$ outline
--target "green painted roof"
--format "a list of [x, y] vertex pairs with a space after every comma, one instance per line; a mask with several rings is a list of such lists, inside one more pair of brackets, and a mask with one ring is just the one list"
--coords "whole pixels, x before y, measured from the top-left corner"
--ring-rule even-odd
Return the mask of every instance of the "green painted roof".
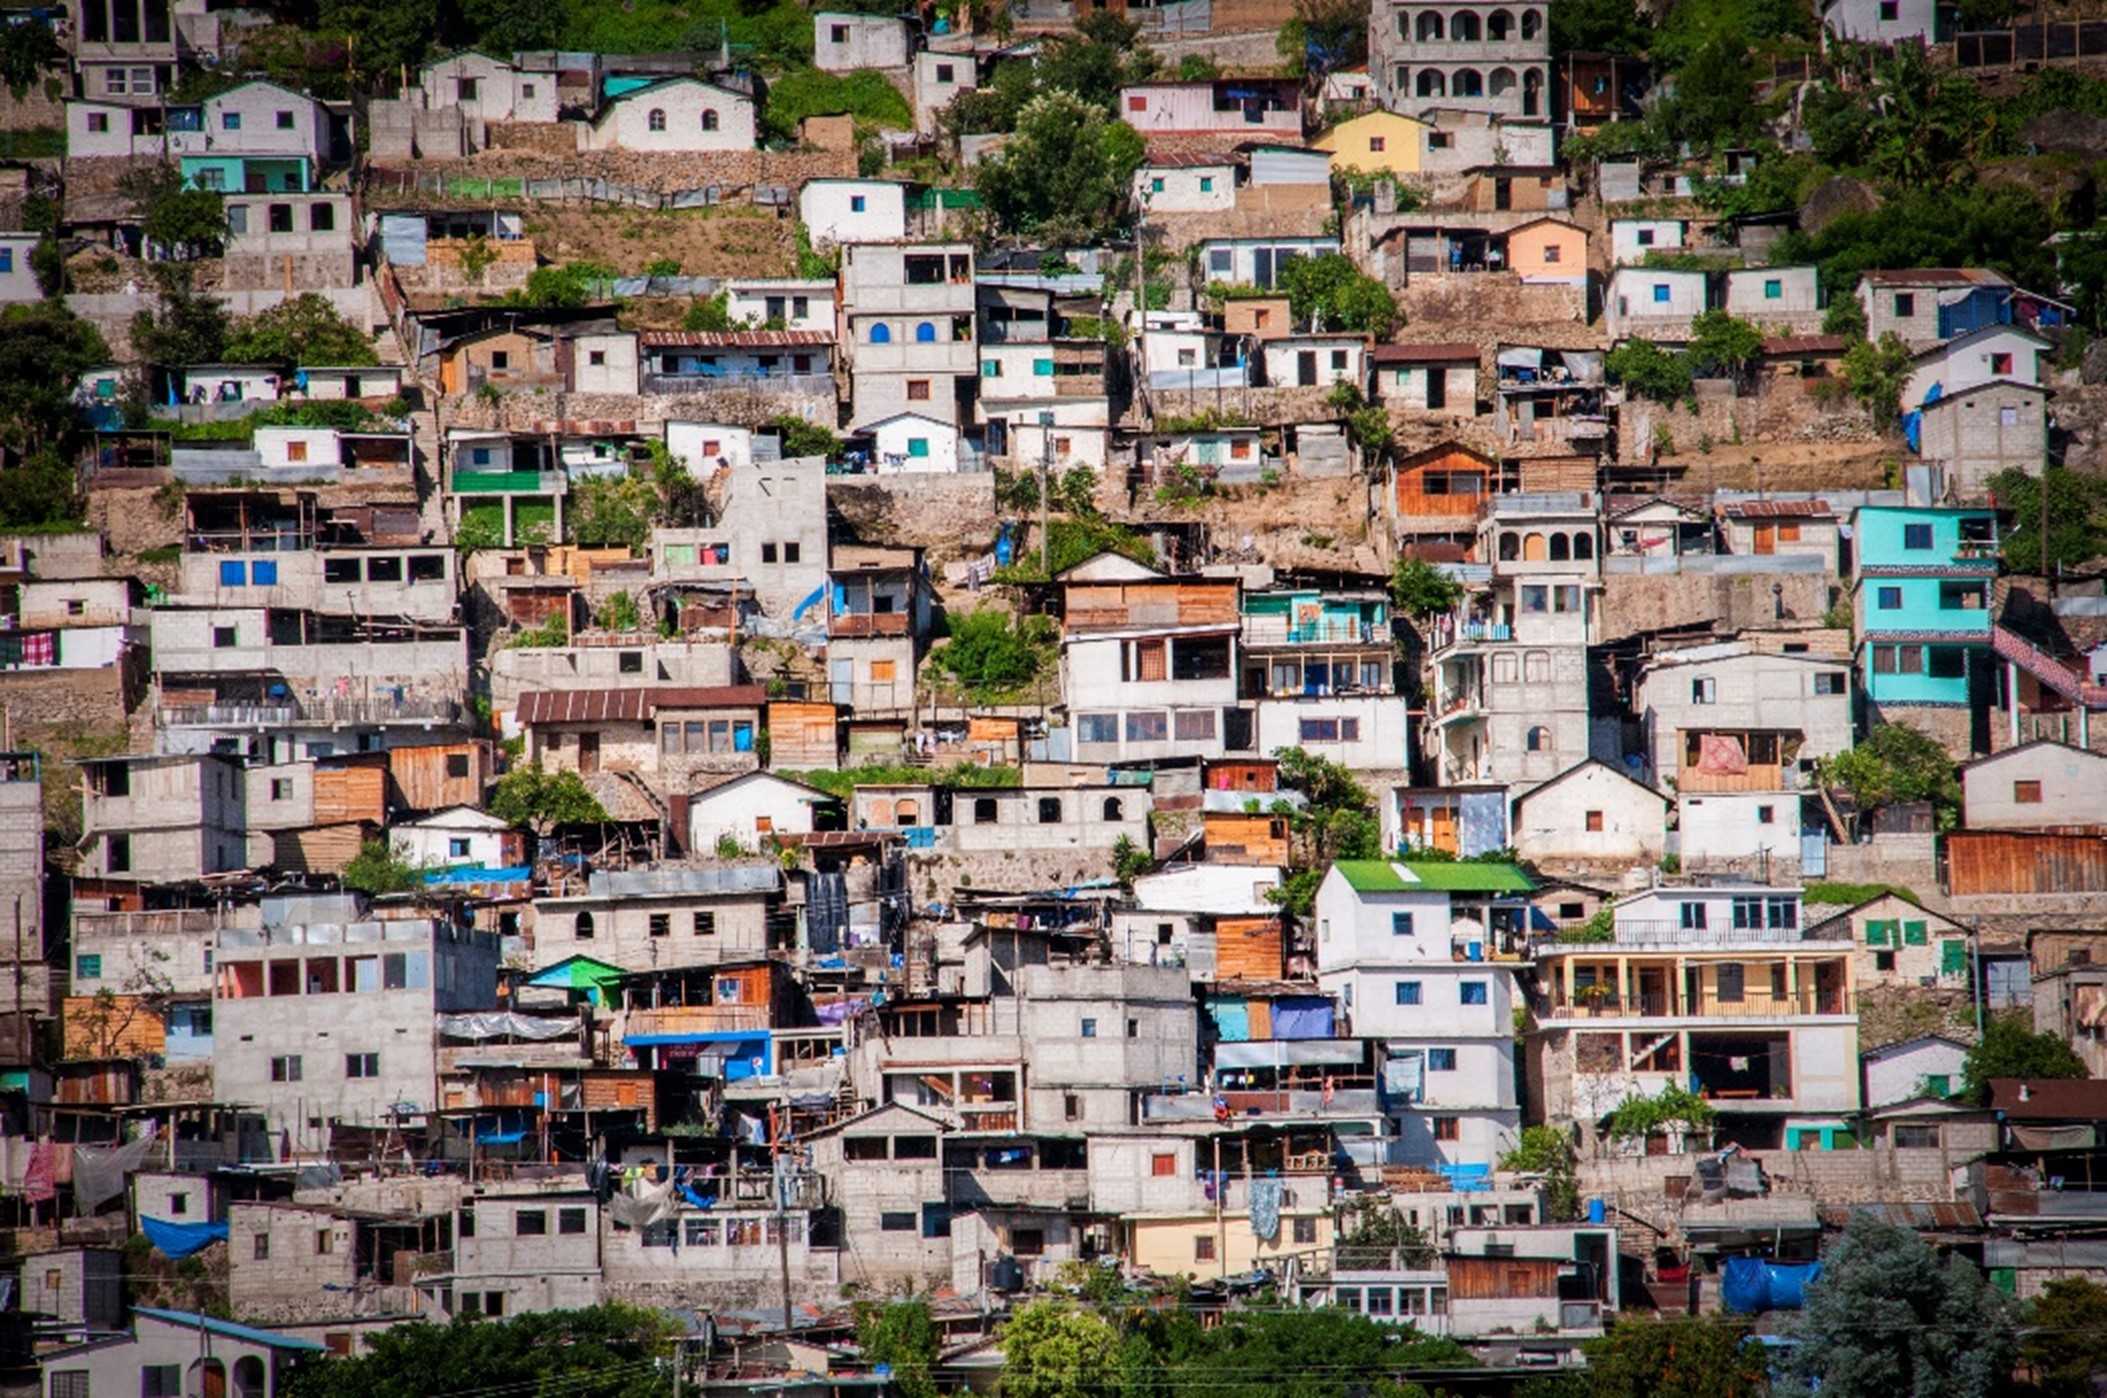
[[1363, 861], [1339, 861], [1333, 866], [1354, 890], [1366, 893], [1422, 892], [1492, 894], [1535, 892], [1535, 885], [1518, 867], [1508, 864], [1472, 862], [1367, 860]]
[[528, 984], [540, 988], [592, 989], [601, 987], [627, 974], [623, 969], [582, 955], [574, 955], [540, 971], [529, 979]]

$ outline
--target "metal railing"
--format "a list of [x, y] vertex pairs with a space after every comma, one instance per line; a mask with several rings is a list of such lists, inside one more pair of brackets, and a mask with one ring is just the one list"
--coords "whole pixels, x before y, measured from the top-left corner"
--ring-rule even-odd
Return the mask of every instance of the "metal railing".
[[1769, 1019], [1803, 1016], [1846, 1014], [1843, 992], [1806, 989], [1780, 997], [1753, 989], [1740, 1000], [1722, 1000], [1716, 995], [1700, 996], [1694, 1004], [1681, 995], [1662, 993], [1631, 995], [1576, 993], [1569, 998], [1560, 991], [1538, 999], [1534, 1007], [1539, 1016], [1563, 1019], [1666, 1017]]
[[1335, 617], [1322, 617], [1313, 622], [1296, 624], [1289, 617], [1273, 615], [1246, 615], [1243, 619], [1243, 640], [1246, 645], [1257, 646], [1342, 644], [1347, 645], [1388, 645], [1391, 640], [1391, 628], [1388, 622], [1374, 623]]

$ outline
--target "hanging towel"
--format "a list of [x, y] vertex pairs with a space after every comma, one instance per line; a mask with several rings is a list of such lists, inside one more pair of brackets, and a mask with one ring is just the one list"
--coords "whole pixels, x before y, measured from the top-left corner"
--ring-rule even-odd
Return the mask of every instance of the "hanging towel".
[[1283, 1182], [1277, 1179], [1259, 1178], [1249, 1181], [1251, 1227], [1255, 1237], [1265, 1241], [1273, 1241], [1280, 1236], [1280, 1211], [1283, 1194]]
[[230, 1227], [226, 1221], [183, 1224], [143, 1217], [140, 1221], [142, 1230], [152, 1243], [154, 1247], [172, 1260], [180, 1261], [193, 1255], [216, 1241], [224, 1241], [229, 1237]]
[[23, 1196], [31, 1203], [47, 1202], [56, 1197], [54, 1148], [50, 1142], [41, 1140], [32, 1145], [23, 1183]]

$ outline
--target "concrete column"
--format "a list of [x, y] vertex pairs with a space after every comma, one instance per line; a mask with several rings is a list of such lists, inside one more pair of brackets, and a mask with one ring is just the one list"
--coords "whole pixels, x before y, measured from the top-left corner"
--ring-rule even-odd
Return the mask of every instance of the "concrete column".
[[2008, 706], [2010, 746], [2018, 746], [2021, 741], [2021, 733], [2019, 707], [2019, 670], [2015, 661], [2007, 661]]
[[503, 505], [503, 542], [505, 547], [509, 548], [515, 545], [514, 524], [514, 497], [508, 493], [502, 497]]

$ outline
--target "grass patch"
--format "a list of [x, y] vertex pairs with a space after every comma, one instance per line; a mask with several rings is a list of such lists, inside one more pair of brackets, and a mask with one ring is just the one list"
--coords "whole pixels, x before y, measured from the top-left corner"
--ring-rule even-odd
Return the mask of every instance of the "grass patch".
[[1903, 886], [1881, 883], [1860, 883], [1817, 881], [1806, 885], [1803, 891], [1803, 903], [1854, 906], [1886, 894], [1893, 894], [1914, 902], [1919, 901], [1913, 891]]
[[957, 789], [1003, 789], [1021, 787], [1021, 773], [1017, 768], [1000, 765], [983, 766], [963, 762], [946, 769], [922, 768], [903, 764], [873, 763], [845, 770], [817, 769], [780, 773], [841, 799], [849, 799], [856, 787], [872, 785], [927, 785]]

